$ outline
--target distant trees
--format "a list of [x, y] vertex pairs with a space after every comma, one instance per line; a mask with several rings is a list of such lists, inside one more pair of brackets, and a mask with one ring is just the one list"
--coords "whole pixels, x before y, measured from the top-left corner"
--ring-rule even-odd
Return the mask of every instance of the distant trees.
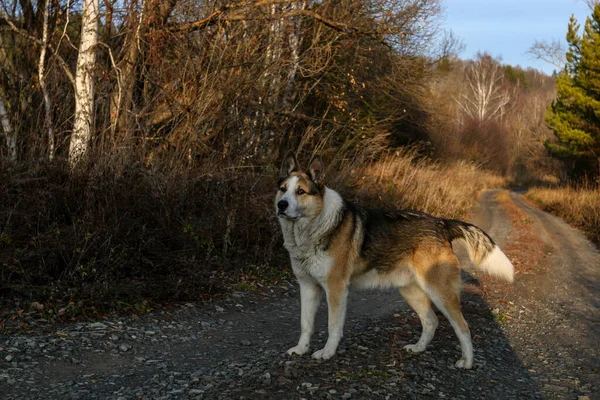
[[545, 172], [553, 168], [552, 163], [546, 153], [544, 145], [551, 133], [544, 120], [545, 109], [553, 97], [554, 80], [550, 77], [533, 69], [523, 69], [517, 66], [503, 65], [501, 61], [485, 53], [481, 53], [473, 60], [448, 59], [437, 65], [437, 74], [429, 82], [429, 93], [427, 97], [428, 129], [433, 152], [439, 157], [455, 160], [470, 160], [491, 169], [507, 174], [520, 182], [541, 177]]
[[552, 154], [560, 158], [574, 162], [578, 167], [579, 173], [586, 173], [600, 178], [600, 5], [596, 4], [593, 9], [592, 16], [587, 18], [581, 37], [579, 33], [580, 26], [576, 19], [572, 16], [568, 26], [567, 39], [569, 48], [566, 54], [566, 65], [559, 75], [556, 83], [557, 97], [548, 109], [546, 120], [559, 140], [555, 143], [549, 142], [548, 147]]
[[542, 160], [539, 149], [547, 133], [542, 114], [552, 90], [551, 79], [535, 71], [504, 66], [501, 61], [485, 53], [463, 62], [456, 55], [464, 45], [453, 33], [440, 31], [441, 0], [383, 0], [375, 2], [293, 0], [210, 1], [180, 0], [0, 0], [0, 120], [3, 128], [0, 137], [0, 155], [15, 161], [64, 160], [72, 166], [87, 158], [91, 167], [105, 161], [122, 169], [133, 163], [167, 171], [189, 170], [207, 165], [263, 166], [291, 148], [300, 151], [317, 150], [342, 159], [360, 160], [391, 146], [418, 143], [430, 154], [451, 159], [466, 159], [505, 173], [534, 167], [530, 159]]
[[457, 99], [458, 103], [468, 116], [482, 123], [487, 122], [492, 119], [501, 117], [504, 108], [510, 100], [510, 96], [506, 87], [504, 87], [504, 71], [500, 63], [488, 54], [484, 54], [478, 53], [475, 60], [469, 62], [465, 72], [465, 82], [467, 86], [467, 90]]

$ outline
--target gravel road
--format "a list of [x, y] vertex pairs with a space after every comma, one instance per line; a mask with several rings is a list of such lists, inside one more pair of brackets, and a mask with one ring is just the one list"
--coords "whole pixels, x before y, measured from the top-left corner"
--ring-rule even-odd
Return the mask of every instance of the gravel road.
[[[461, 356], [458, 341], [447, 321], [440, 315], [440, 326], [432, 343], [425, 353], [416, 355], [405, 353], [401, 347], [418, 339], [420, 331], [419, 319], [404, 303], [397, 292], [351, 292], [344, 338], [335, 357], [327, 361], [316, 361], [308, 357], [288, 357], [283, 352], [296, 343], [299, 333], [299, 296], [294, 283], [257, 292], [238, 292], [210, 303], [181, 305], [173, 309], [154, 312], [139, 318], [124, 317], [83, 324], [40, 326], [31, 333], [0, 336], [0, 397], [8, 399], [296, 399], [304, 398], [351, 399], [443, 398], [454, 399], [589, 399], [600, 398], [600, 356], [597, 344], [600, 337], [600, 254], [581, 234], [558, 219], [534, 208], [513, 191], [509, 199], [527, 215], [526, 221], [540, 240], [543, 257], [526, 273], [518, 274], [513, 286], [494, 282], [485, 277], [464, 273], [463, 312], [471, 328], [475, 350], [474, 368], [468, 371], [456, 370], [452, 364]], [[479, 207], [473, 209], [472, 221], [488, 231], [501, 245], [508, 244], [520, 258], [527, 247], [513, 241], [516, 230], [502, 205], [496, 199], [498, 191], [490, 191], [483, 194]], [[321, 305], [313, 348], [323, 347], [326, 337], [326, 310]]]

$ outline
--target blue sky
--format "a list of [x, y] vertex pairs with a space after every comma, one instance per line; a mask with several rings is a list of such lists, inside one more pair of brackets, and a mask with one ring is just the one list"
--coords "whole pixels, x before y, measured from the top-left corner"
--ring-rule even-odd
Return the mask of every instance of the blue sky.
[[555, 67], [534, 59], [526, 53], [535, 40], [547, 40], [558, 39], [565, 43], [565, 37], [570, 16], [574, 13], [579, 22], [583, 25], [587, 16], [591, 13], [583, 0], [444, 0], [446, 20], [443, 27], [452, 29], [456, 35], [464, 41], [466, 48], [464, 52], [460, 54], [461, 58], [471, 58], [479, 51], [486, 51], [494, 56], [501, 56], [504, 63], [526, 67], [533, 67], [550, 74]]

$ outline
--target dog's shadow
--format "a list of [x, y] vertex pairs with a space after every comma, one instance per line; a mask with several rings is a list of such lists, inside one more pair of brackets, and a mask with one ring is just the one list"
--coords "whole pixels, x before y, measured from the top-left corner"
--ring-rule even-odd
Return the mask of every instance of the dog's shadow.
[[[447, 319], [436, 309], [440, 323], [433, 340], [424, 353], [415, 354], [406, 352], [402, 347], [418, 341], [421, 331], [421, 325], [416, 313], [412, 311], [395, 289], [371, 291], [351, 290], [344, 335], [336, 356], [327, 362], [333, 363], [344, 372], [339, 375], [345, 377], [358, 377], [380, 374], [382, 383], [390, 378], [389, 371], [398, 371], [399, 375], [395, 377], [397, 385], [402, 385], [404, 398], [421, 398], [425, 396], [459, 398], [540, 398], [540, 393], [528, 370], [514, 350], [502, 326], [510, 323], [509, 317], [502, 312], [502, 306], [492, 305], [482, 296], [482, 283], [476, 276], [463, 271], [463, 289], [461, 307], [471, 330], [474, 349], [474, 361], [473, 370], [457, 370], [453, 364], [460, 356], [460, 347], [458, 339]], [[323, 346], [327, 338], [327, 307], [323, 301], [318, 312], [315, 339], [311, 348], [315, 350]], [[347, 384], [351, 384], [352, 379], [348, 379]]]

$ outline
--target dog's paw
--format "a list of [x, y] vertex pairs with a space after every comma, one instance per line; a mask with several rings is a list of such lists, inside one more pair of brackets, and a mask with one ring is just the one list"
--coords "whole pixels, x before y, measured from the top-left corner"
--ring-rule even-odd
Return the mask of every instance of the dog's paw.
[[471, 369], [472, 367], [472, 360], [467, 360], [463, 358], [462, 358], [456, 362], [455, 365], [456, 368], [465, 369]]
[[403, 347], [407, 352], [416, 353], [420, 353], [426, 350], [426, 346], [423, 346], [419, 344], [411, 344]]
[[317, 351], [312, 354], [312, 358], [319, 360], [327, 360], [334, 356], [336, 351], [328, 349], [326, 347], [322, 349]]
[[309, 347], [308, 345], [300, 346], [302, 345], [298, 345], [296, 346], [291, 348], [285, 352], [289, 355], [300, 355], [300, 356], [304, 354], [308, 351]]

